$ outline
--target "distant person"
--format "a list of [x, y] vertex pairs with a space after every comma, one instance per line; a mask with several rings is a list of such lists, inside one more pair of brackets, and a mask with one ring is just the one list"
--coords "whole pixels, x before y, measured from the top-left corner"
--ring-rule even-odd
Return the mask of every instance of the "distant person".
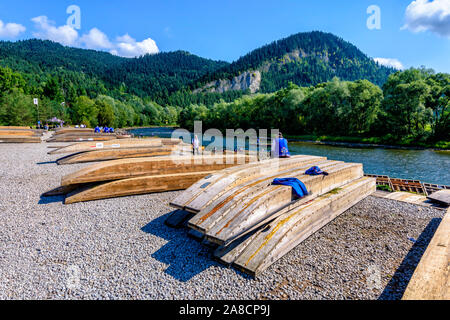
[[274, 139], [272, 143], [272, 155], [273, 157], [277, 156], [280, 158], [289, 158], [290, 154], [288, 148], [288, 142], [283, 136], [280, 132], [278, 138]]
[[193, 152], [194, 156], [195, 155], [197, 151], [197, 154], [200, 154], [199, 149], [199, 140], [197, 135], [195, 135], [193, 141], [192, 140]]
[[101, 131], [99, 127], [97, 125], [94, 130], [95, 133], [100, 133]]
[[109, 128], [109, 132], [112, 133], [114, 133], [114, 128], [110, 127], [112, 128]]

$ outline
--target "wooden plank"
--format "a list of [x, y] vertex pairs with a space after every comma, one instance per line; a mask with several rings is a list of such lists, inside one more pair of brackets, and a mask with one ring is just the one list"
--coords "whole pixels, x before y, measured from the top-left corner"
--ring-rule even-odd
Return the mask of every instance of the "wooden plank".
[[[192, 172], [207, 171], [214, 171], [219, 170], [244, 162], [249, 162], [252, 157], [236, 155], [234, 157], [212, 156], [201, 156], [196, 157], [190, 156], [181, 156], [151, 157], [138, 158], [114, 160], [101, 163], [94, 164], [68, 175], [64, 176], [61, 181], [62, 186], [74, 184], [80, 184], [94, 182], [109, 181], [144, 176]], [[232, 160], [227, 162], [227, 158]]]
[[[229, 243], [282, 214], [291, 207], [291, 204], [296, 207], [299, 203], [293, 202], [292, 191], [292, 187], [268, 185], [267, 187], [249, 196], [234, 200], [235, 204], [228, 210], [224, 213], [220, 210], [215, 214], [209, 217], [216, 220], [207, 219], [202, 223], [195, 226], [197, 230], [200, 228], [206, 233], [206, 238], [210, 241], [222, 245]], [[363, 176], [362, 164], [350, 164], [340, 163], [334, 166], [322, 168], [330, 173], [328, 176], [307, 176], [302, 173], [292, 176], [300, 179], [305, 185], [311, 195], [306, 199], [302, 199], [303, 202], [310, 201], [319, 196], [325, 193], [340, 187]]]
[[104, 183], [91, 188], [84, 188], [80, 191], [75, 191], [69, 194], [68, 195], [65, 200], [65, 204], [69, 204], [88, 201], [111, 198], [134, 195], [180, 190], [185, 189], [201, 178], [211, 173], [212, 172], [207, 171], [205, 172], [194, 172], [171, 174], [147, 176], [120, 180]]
[[[232, 249], [231, 251], [217, 250], [216, 253], [225, 252], [224, 256], [218, 258], [228, 263], [232, 262], [235, 267], [255, 277], [299, 244], [352, 206], [372, 193], [376, 190], [375, 178], [363, 177], [342, 187], [339, 191], [326, 194], [287, 212], [277, 218], [264, 228], [256, 232], [250, 241], [246, 241]], [[228, 256], [232, 256], [231, 260]]]
[[0, 135], [3, 136], [37, 136], [38, 134], [34, 131], [30, 129], [0, 129]]
[[419, 263], [408, 285], [402, 298], [404, 300], [450, 300], [450, 235], [450, 209], [448, 209]]
[[435, 192], [427, 197], [427, 198], [433, 201], [437, 202], [446, 206], [450, 206], [450, 190], [446, 189]]
[[37, 136], [4, 136], [0, 135], [0, 143], [40, 143], [42, 142], [41, 137]]
[[323, 157], [308, 156], [300, 155], [287, 159], [273, 159], [261, 161], [258, 163], [252, 163], [224, 171], [197, 183], [187, 190], [181, 195], [171, 202], [171, 206], [181, 207], [188, 211], [196, 213], [200, 211], [215, 200], [231, 189], [252, 180], [269, 175], [273, 175], [281, 171], [320, 161], [327, 160]]
[[147, 139], [119, 139], [96, 143], [94, 142], [86, 142], [71, 144], [60, 149], [53, 150], [47, 153], [49, 154], [58, 154], [84, 152], [105, 149], [133, 148], [142, 147], [150, 147], [163, 146], [162, 139], [156, 138], [151, 138]]
[[59, 165], [63, 165], [81, 163], [103, 161], [122, 159], [133, 158], [147, 157], [160, 156], [168, 156], [176, 152], [176, 149], [172, 147], [147, 147], [145, 148], [130, 148], [108, 149], [98, 150], [87, 152], [83, 152], [74, 154], [58, 159], [57, 162]]

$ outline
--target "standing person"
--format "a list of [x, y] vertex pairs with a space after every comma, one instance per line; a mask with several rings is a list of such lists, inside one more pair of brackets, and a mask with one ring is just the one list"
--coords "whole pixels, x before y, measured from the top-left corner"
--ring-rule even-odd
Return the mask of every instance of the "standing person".
[[278, 156], [280, 158], [289, 158], [290, 154], [288, 148], [288, 142], [285, 138], [284, 140], [282, 133], [280, 131], [278, 138], [274, 139], [272, 142], [272, 156], [274, 157]]
[[195, 135], [193, 141], [192, 140], [193, 152], [194, 156], [195, 155], [197, 151], [197, 154], [201, 154], [199, 152], [199, 140], [197, 135]]

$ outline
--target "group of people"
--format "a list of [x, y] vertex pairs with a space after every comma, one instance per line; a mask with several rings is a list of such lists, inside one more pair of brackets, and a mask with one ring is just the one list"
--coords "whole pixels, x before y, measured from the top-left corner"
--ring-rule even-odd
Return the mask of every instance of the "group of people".
[[97, 133], [114, 133], [114, 128], [106, 127], [101, 127], [97, 126], [94, 128], [94, 132]]
[[[278, 137], [272, 140], [271, 150], [272, 156], [273, 157], [284, 158], [288, 158], [290, 157], [290, 153], [288, 147], [288, 141], [285, 139], [281, 133], [279, 133]], [[197, 135], [194, 135], [194, 138], [193, 138], [191, 143], [193, 148], [193, 154], [200, 154], [200, 143], [199, 139]], [[258, 140], [258, 145], [259, 143], [259, 138]]]

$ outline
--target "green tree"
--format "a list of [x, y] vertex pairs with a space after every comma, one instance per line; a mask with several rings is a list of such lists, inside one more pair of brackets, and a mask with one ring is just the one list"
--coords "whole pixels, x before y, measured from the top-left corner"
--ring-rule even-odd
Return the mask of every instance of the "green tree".
[[72, 107], [72, 123], [77, 124], [85, 124], [86, 126], [93, 127], [98, 124], [98, 110], [96, 106], [94, 101], [89, 98], [85, 96], [79, 96], [76, 100]]

